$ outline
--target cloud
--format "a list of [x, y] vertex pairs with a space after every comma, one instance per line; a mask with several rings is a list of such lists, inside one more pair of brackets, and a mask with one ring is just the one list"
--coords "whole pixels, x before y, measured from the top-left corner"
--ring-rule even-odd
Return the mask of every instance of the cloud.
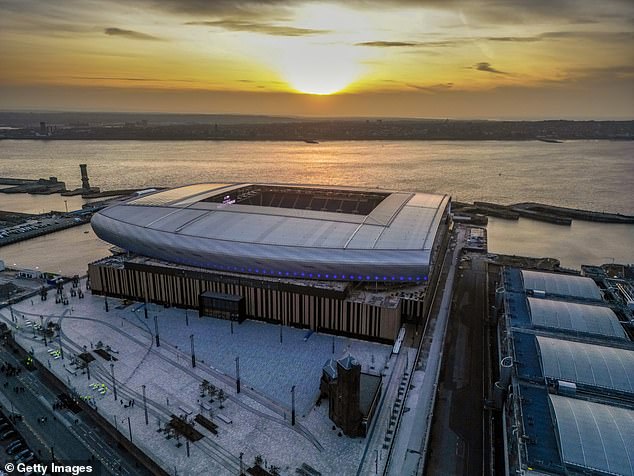
[[489, 41], [502, 42], [533, 42], [540, 41], [544, 38], [538, 36], [522, 37], [515, 37], [506, 36], [502, 37], [490, 37], [484, 38]]
[[394, 41], [368, 41], [366, 42], [356, 43], [355, 46], [383, 47], [412, 47], [419, 46], [419, 43], [414, 42]]
[[137, 82], [165, 82], [172, 83], [176, 82], [181, 83], [190, 83], [194, 84], [201, 83], [201, 81], [190, 80], [186, 79], [167, 79], [135, 77], [127, 77], [105, 76], [70, 76], [71, 79], [86, 80], [99, 80], [114, 81]]
[[592, 66], [580, 68], [569, 68], [568, 71], [572, 73], [579, 73], [585, 76], [589, 76], [606, 78], [613, 77], [626, 77], [630, 78], [634, 77], [634, 65], [613, 65], [611, 66], [602, 67], [596, 66]]
[[475, 64], [472, 68], [477, 70], [480, 71], [504, 75], [508, 75], [509, 73], [497, 69], [493, 67], [490, 63], [486, 62], [480, 62]]
[[425, 47], [447, 47], [454, 46], [464, 41], [472, 41], [472, 39], [452, 39], [448, 40], [422, 42], [398, 41], [371, 41], [356, 43], [355, 46], [378, 47], [384, 48], [403, 47], [407, 48], [412, 47], [424, 48]]
[[531, 36], [512, 36], [490, 37], [483, 38], [489, 41], [504, 42], [534, 42], [547, 40], [568, 39], [587, 39], [601, 41], [613, 41], [626, 42], [634, 40], [634, 32], [620, 31], [569, 31], [552, 31], [544, 32], [540, 34]]
[[453, 88], [454, 84], [455, 83], [449, 82], [445, 83], [441, 83], [428, 86], [418, 85], [414, 84], [406, 83], [406, 86], [418, 90], [426, 92], [434, 92], [445, 91]]
[[131, 39], [140, 40], [145, 40], [160, 41], [163, 39], [158, 37], [140, 32], [132, 30], [122, 29], [114, 27], [104, 28], [104, 34], [111, 36], [119, 36]]
[[222, 20], [204, 21], [197, 21], [187, 22], [186, 25], [205, 26], [223, 29], [233, 31], [250, 32], [278, 36], [291, 36], [289, 37], [316, 35], [328, 33], [329, 30], [310, 29], [287, 26], [280, 26], [269, 23], [248, 21], [233, 19], [220, 19]]

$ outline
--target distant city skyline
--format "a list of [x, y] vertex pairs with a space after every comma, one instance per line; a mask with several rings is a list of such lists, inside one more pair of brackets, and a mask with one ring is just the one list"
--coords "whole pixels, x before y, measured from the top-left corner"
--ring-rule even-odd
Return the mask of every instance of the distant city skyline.
[[631, 119], [634, 115], [634, 6], [630, 1], [548, 0], [448, 0], [368, 0], [336, 1], [276, 0], [258, 1], [142, 0], [128, 4], [120, 0], [71, 0], [49, 3], [32, 0], [0, 0], [0, 110], [41, 110], [290, 115], [307, 116], [425, 117], [467, 119]]

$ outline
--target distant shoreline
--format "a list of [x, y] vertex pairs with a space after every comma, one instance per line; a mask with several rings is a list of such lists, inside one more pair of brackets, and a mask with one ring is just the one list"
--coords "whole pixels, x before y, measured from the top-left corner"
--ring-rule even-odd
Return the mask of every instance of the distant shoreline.
[[441, 120], [338, 120], [275, 122], [210, 122], [174, 123], [152, 122], [144, 119], [132, 122], [46, 122], [42, 119], [37, 126], [32, 123], [6, 122], [13, 127], [18, 124], [20, 128], [6, 129], [0, 134], [0, 139], [65, 140], [128, 140], [259, 141], [299, 141], [311, 146], [321, 141], [421, 140], [510, 141], [539, 141], [552, 144], [554, 148], [563, 141], [576, 140], [634, 140], [634, 121], [463, 121]]
[[309, 146], [323, 142], [366, 141], [386, 142], [391, 141], [425, 142], [442, 141], [463, 141], [484, 142], [488, 141], [507, 142], [538, 142], [555, 144], [564, 144], [570, 141], [582, 141], [586, 140], [601, 141], [630, 142], [634, 141], [634, 137], [629, 138], [611, 137], [591, 137], [559, 138], [554, 141], [547, 141], [537, 138], [483, 138], [461, 137], [438, 137], [422, 138], [400, 137], [386, 137], [382, 138], [372, 137], [320, 138], [309, 141], [296, 138], [259, 138], [237, 137], [220, 137], [196, 138], [176, 136], [162, 137], [104, 137], [66, 136], [64, 137], [0, 137], [0, 141], [6, 140], [29, 141], [145, 141], [149, 142], [156, 141], [218, 142], [292, 142], [305, 143]]

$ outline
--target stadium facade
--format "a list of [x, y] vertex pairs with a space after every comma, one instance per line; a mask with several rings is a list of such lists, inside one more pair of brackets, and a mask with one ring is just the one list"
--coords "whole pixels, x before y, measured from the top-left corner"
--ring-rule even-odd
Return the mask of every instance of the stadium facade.
[[196, 309], [202, 314], [239, 320], [249, 318], [382, 341], [394, 341], [403, 322], [421, 322], [429, 307], [429, 288], [435, 284], [447, 244], [450, 221], [450, 196], [345, 187], [251, 184], [230, 184], [204, 183], [141, 195], [108, 207], [93, 216], [92, 225], [96, 235], [126, 252], [89, 264], [89, 279], [94, 293]]

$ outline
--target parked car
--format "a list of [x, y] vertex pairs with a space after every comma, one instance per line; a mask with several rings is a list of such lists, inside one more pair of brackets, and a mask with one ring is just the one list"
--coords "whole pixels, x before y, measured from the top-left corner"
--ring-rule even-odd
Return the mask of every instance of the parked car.
[[9, 455], [13, 455], [26, 449], [26, 446], [22, 443], [24, 442], [21, 442], [10, 449], [9, 449], [5, 452]]
[[13, 456], [14, 461], [17, 462], [19, 461], [30, 454], [32, 455], [33, 454], [31, 450], [29, 448], [25, 448], [25, 449], [19, 452], [18, 452], [14, 455]]
[[26, 464], [35, 462], [35, 456], [31, 451], [27, 456], [19, 459], [16, 463], [24, 463]]
[[17, 445], [23, 443], [21, 439], [20, 438], [16, 438], [18, 439], [13, 440], [9, 443], [7, 445], [5, 449], [6, 453], [7, 452], [12, 448]]
[[0, 435], [0, 440], [4, 441], [10, 439], [8, 438], [13, 438], [18, 435], [17, 434], [14, 430], [11, 429]]

